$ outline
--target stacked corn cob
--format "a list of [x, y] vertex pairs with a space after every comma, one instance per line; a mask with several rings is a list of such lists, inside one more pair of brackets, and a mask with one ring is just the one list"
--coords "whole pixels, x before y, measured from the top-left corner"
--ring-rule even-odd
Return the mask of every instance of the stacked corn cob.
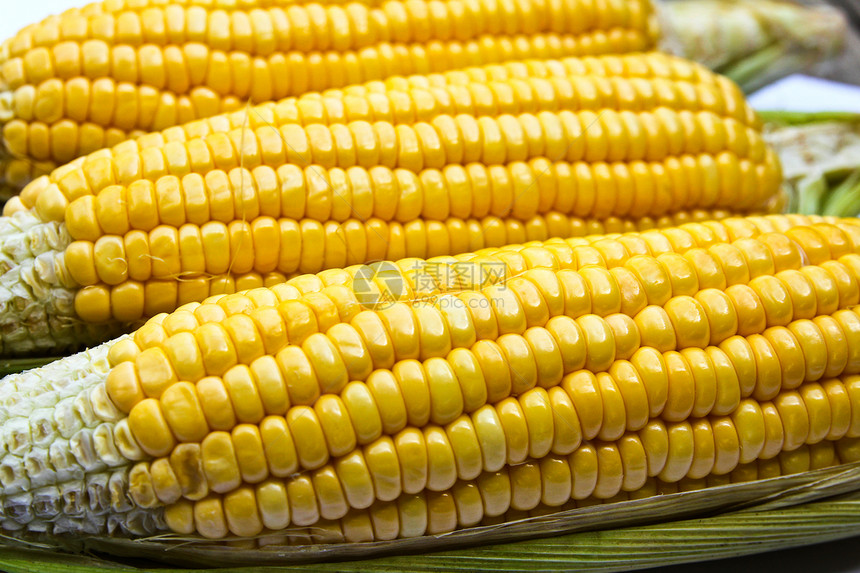
[[635, 55], [509, 63], [440, 74], [402, 78], [303, 96], [166, 130], [81, 158], [33, 182], [5, 208], [10, 217], [0, 219], [0, 248], [6, 256], [0, 283], [0, 333], [3, 353], [46, 351], [105, 341], [118, 327], [211, 295], [274, 284], [294, 275], [382, 259], [444, 255], [552, 237], [652, 227], [685, 220], [767, 210], [778, 195], [780, 172], [775, 156], [762, 142], [758, 120], [734, 85], [695, 64], [660, 54]]
[[3, 451], [0, 462], [6, 531], [143, 535], [166, 531], [188, 540], [255, 538], [260, 544], [285, 543], [290, 532], [304, 539], [361, 541], [433, 534], [601, 500], [614, 500], [801, 471], [858, 459], [860, 380], [860, 225], [857, 221], [771, 216], [687, 224], [671, 229], [535, 243], [434, 260], [406, 260], [383, 269], [359, 266], [300, 276], [275, 287], [216, 297], [155, 318], [134, 334], [34, 371], [0, 380]]
[[[311, 4], [273, 0], [112, 0], [27, 28], [0, 50], [1, 182], [17, 187], [56, 162], [71, 162], [31, 182], [0, 217], [0, 350], [7, 354], [53, 351], [104, 341], [153, 316], [137, 331], [44, 368], [0, 380], [0, 525], [10, 535], [162, 536], [176, 541], [243, 540], [252, 547], [296, 542], [373, 541], [438, 534], [589, 505], [802, 472], [860, 459], [860, 224], [850, 220], [776, 216], [726, 217], [775, 209], [781, 169], [737, 87], [694, 64], [660, 54], [599, 55], [651, 48], [655, 36], [649, 2], [498, 3], [493, 0], [399, 1]], [[293, 97], [237, 111], [243, 102]]]
[[118, 0], [92, 4], [24, 29], [0, 48], [0, 125], [2, 129], [0, 183], [15, 192], [30, 179], [72, 159], [144, 133], [239, 108], [249, 101], [256, 103], [392, 76], [435, 72], [510, 60], [643, 51], [654, 47], [656, 32], [650, 2], [643, 0], [603, 2], [580, 0], [572, 2], [474, 0], [354, 2], [204, 1]]

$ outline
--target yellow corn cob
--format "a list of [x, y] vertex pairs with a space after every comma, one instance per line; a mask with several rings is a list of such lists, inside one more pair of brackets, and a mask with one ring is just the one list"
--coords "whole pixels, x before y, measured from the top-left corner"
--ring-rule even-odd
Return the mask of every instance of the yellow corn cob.
[[[856, 443], [856, 439], [845, 438], [835, 442], [821, 442], [789, 452], [781, 452], [777, 457], [742, 465], [729, 474], [708, 476], [707, 480], [684, 479], [680, 482], [668, 483], [655, 478], [647, 478], [641, 488], [629, 492], [623, 491], [611, 498], [574, 498], [561, 505], [548, 505], [543, 499], [567, 488], [566, 479], [575, 484], [576, 465], [564, 470], [564, 462], [555, 459], [550, 463], [528, 463], [511, 470], [482, 476], [478, 481], [458, 483], [448, 491], [439, 493], [432, 492], [403, 496], [396, 501], [376, 502], [367, 509], [350, 509], [344, 517], [338, 520], [321, 519], [311, 527], [290, 527], [288, 532], [261, 536], [255, 540], [258, 547], [318, 543], [351, 543], [387, 540], [441, 532], [477, 525], [493, 525], [595, 505], [612, 503], [674, 493], [799, 473], [855, 461], [849, 458], [841, 459], [837, 453]], [[585, 481], [594, 483], [596, 476], [589, 473]], [[590, 448], [587, 455], [597, 455], [596, 448]], [[515, 504], [530, 509], [512, 509]]]
[[[371, 152], [361, 155], [363, 145], [408, 137], [401, 127], [398, 133], [389, 133], [398, 125], [415, 129], [416, 144], [427, 156], [418, 164], [413, 156], [407, 168], [436, 167], [433, 162], [456, 163], [482, 159], [482, 151], [501, 152], [510, 139], [529, 146], [527, 156], [549, 157], [554, 153], [573, 161], [664, 160], [668, 155], [729, 152], [758, 161], [767, 153], [756, 132], [761, 124], [735, 85], [700, 66], [680, 59], [654, 53], [628, 56], [516, 62], [438, 74], [397, 78], [284, 100], [155, 133], [74, 161], [49, 176], [68, 195], [96, 193], [120, 179], [133, 180], [135, 173], [123, 170], [111, 175], [105, 162], [129, 153], [139, 155], [134, 164], [148, 159], [148, 177], [206, 171], [214, 166], [223, 169], [231, 162], [249, 167], [276, 160], [279, 153], [302, 167], [318, 162], [311, 149], [302, 149], [305, 131], [316, 124], [329, 125], [339, 146], [349, 145], [335, 160], [338, 167], [363, 166]], [[577, 111], [576, 118], [564, 117], [564, 137], [586, 134], [569, 152], [553, 148], [550, 133], [543, 145], [533, 139], [542, 136], [552, 118], [547, 112]], [[492, 127], [485, 124], [490, 117], [499, 120], [499, 129], [513, 130], [498, 142], [498, 149], [480, 150], [489, 143], [470, 139]], [[32, 206], [49, 181], [44, 179], [22, 192], [21, 202], [11, 201], [4, 214]], [[181, 152], [175, 145], [201, 138], [214, 149]], [[164, 164], [157, 151], [187, 164]], [[513, 161], [525, 150], [516, 148], [508, 151]], [[510, 125], [508, 114], [517, 117], [523, 125]], [[260, 143], [274, 148], [260, 157]], [[382, 123], [391, 124], [386, 133], [378, 133]], [[245, 135], [260, 142], [243, 141]], [[443, 143], [442, 151], [433, 147]]]
[[131, 535], [176, 534], [181, 542], [254, 537], [261, 544], [379, 540], [443, 533], [489, 521], [516, 519], [604, 501], [612, 502], [804, 471], [860, 459], [860, 222], [791, 216], [767, 216], [692, 223], [669, 229], [507, 247], [464, 256], [359, 266], [297, 277], [274, 287], [215, 297], [155, 317], [134, 333], [43, 368], [0, 380], [0, 429], [5, 449], [0, 455], [5, 534], [26, 536], [30, 532]]
[[692, 218], [767, 210], [779, 188], [779, 165], [757, 131], [758, 121], [735, 88], [700, 67], [662, 54], [516, 63], [437, 75], [402, 78], [266, 104], [248, 114], [231, 114], [154, 134], [81, 158], [32, 183], [4, 212], [15, 216], [0, 222], [0, 243], [9, 255], [3, 266], [9, 312], [0, 315], [3, 351], [20, 353], [103, 341], [113, 333], [79, 323], [133, 322], [212, 295], [274, 284], [291, 276], [373, 261], [455, 254], [507, 244], [609, 231], [639, 230]]
[[[256, 541], [259, 546], [317, 543], [349, 543], [386, 540], [411, 534], [430, 534], [478, 525], [492, 525], [584, 507], [645, 498], [727, 484], [781, 476], [838, 465], [841, 461], [836, 454], [837, 447], [854, 440], [844, 439], [837, 442], [824, 442], [781, 453], [775, 458], [742, 465], [729, 474], [709, 476], [708, 480], [694, 480], [686, 478], [680, 482], [667, 483], [655, 478], [647, 478], [641, 488], [629, 492], [624, 490], [610, 498], [576, 497], [560, 505], [551, 501], [552, 496], [565, 491], [584, 476], [575, 465], [565, 470], [565, 461], [551, 457], [541, 463], [531, 462], [518, 467], [513, 471], [505, 471], [484, 476], [476, 482], [458, 482], [452, 489], [441, 493], [429, 492], [422, 495], [405, 496], [395, 502], [376, 502], [369, 508], [361, 510], [350, 509], [344, 518], [334, 521], [321, 519], [313, 528], [291, 527], [288, 533], [267, 536]], [[586, 456], [597, 456], [598, 447], [589, 447]], [[595, 483], [595, 476], [589, 474], [584, 481]], [[615, 488], [625, 480], [619, 477], [611, 487]]]
[[[10, 218], [0, 218], [0, 240], [4, 245], [0, 259], [0, 303], [3, 309], [0, 314], [2, 352], [8, 354], [59, 352], [97, 343], [128, 330], [138, 319], [173, 310], [177, 305], [214, 295], [283, 283], [288, 276], [278, 271], [263, 273], [255, 271], [239, 274], [234, 263], [228, 264], [224, 273], [217, 275], [207, 273], [137, 282], [131, 274], [128, 282], [105, 289], [105, 284], [95, 284], [86, 293], [70, 272], [64, 256], [71, 239], [63, 224], [43, 224], [25, 211]], [[728, 216], [724, 211], [694, 211], [677, 213], [657, 219], [645, 218], [635, 221], [610, 218], [604, 221], [576, 219], [553, 213], [526, 221], [489, 217], [464, 221], [453, 219], [440, 223], [416, 221], [412, 224], [370, 225], [366, 230], [370, 242], [384, 245], [386, 240], [401, 245], [401, 250], [419, 256], [440, 252], [440, 247], [463, 251], [559, 236], [579, 236], [609, 232], [628, 232], [668, 226], [694, 220], [713, 220]], [[300, 234], [277, 239], [277, 248], [294, 249], [295, 256], [312, 258], [316, 255], [298, 250], [305, 236], [318, 241], [320, 227], [303, 224]], [[326, 225], [322, 239], [345, 255], [344, 240], [356, 240], [348, 225]], [[103, 260], [122, 267], [126, 262], [112, 258]], [[99, 281], [104, 267], [100, 262], [95, 278]], [[376, 259], [369, 244], [367, 261]], [[241, 246], [243, 239], [240, 235], [233, 247]], [[112, 300], [104, 307], [102, 295]], [[380, 253], [396, 253], [386, 247]], [[143, 261], [153, 256], [143, 252]]]
[[396, 75], [434, 72], [508, 60], [641, 51], [653, 48], [655, 33], [650, 1], [500, 2], [496, 0], [431, 2], [391, 0], [377, 3], [337, 3], [271, 2], [259, 0], [240, 4], [199, 2], [104, 3], [69, 12], [25, 29], [4, 44], [0, 56], [0, 119], [6, 158], [0, 169], [0, 183], [20, 188], [31, 177], [70, 160], [137, 135], [239, 108], [249, 100], [256, 103]]
[[[540, 515], [552, 515], [562, 511], [600, 504], [607, 504], [621, 501], [645, 499], [657, 495], [694, 491], [736, 483], [743, 483], [837, 466], [842, 463], [849, 463], [857, 460], [849, 453], [843, 457], [839, 454], [850, 449], [858, 441], [853, 438], [843, 438], [836, 441], [824, 441], [809, 445], [804, 445], [794, 450], [781, 452], [774, 457], [741, 464], [730, 472], [721, 474], [713, 473], [704, 478], [687, 477], [677, 482], [667, 482], [654, 477], [647, 477], [638, 489], [628, 491], [628, 477], [642, 472], [630, 471], [629, 465], [622, 465], [622, 475], [616, 478], [613, 490], [621, 484], [620, 492], [611, 497], [592, 497], [581, 498], [581, 493], [561, 505], [549, 505], [543, 501], [544, 492], [541, 488], [550, 485], [553, 473], [562, 478], [558, 481], [564, 482], [565, 473], [545, 464], [547, 470], [530, 487], [538, 489], [521, 496], [542, 500], [534, 509], [511, 509], [499, 515], [487, 505], [480, 525], [492, 525]], [[504, 501], [509, 488], [502, 488]], [[518, 483], [517, 487], [524, 488], [530, 484]], [[371, 507], [370, 512], [377, 512], [381, 508]], [[624, 454], [620, 452], [621, 460], [625, 461]], [[571, 481], [576, 483], [572, 470]], [[451, 492], [457, 502], [457, 493]], [[342, 530], [345, 535], [348, 530]]]

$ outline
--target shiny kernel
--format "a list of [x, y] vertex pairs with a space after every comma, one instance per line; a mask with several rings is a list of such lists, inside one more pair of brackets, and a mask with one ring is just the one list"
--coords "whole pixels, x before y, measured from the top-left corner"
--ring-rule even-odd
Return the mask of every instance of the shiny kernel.
[[620, 312], [622, 299], [619, 286], [615, 278], [608, 270], [597, 267], [585, 267], [579, 271], [583, 278], [585, 279], [592, 303], [592, 312], [600, 316], [605, 316]]
[[409, 424], [420, 428], [429, 422], [432, 412], [432, 407], [430, 389], [427, 378], [427, 374], [420, 362], [412, 360], [408, 360], [396, 364], [392, 371], [404, 399], [408, 416]]
[[282, 530], [289, 526], [290, 522], [290, 510], [288, 501], [287, 490], [283, 484], [273, 480], [268, 480], [256, 486], [255, 491], [256, 498], [261, 521], [266, 528], [270, 530], [277, 531]]
[[205, 417], [210, 427], [214, 430], [231, 430], [236, 423], [236, 417], [230, 397], [222, 380], [216, 377], [207, 377], [198, 381], [196, 385], [198, 398]]
[[799, 320], [790, 324], [788, 328], [799, 343], [805, 359], [806, 367], [805, 381], [815, 381], [821, 379], [827, 369], [828, 361], [828, 351], [825, 337], [822, 331], [814, 321], [806, 320]]
[[314, 408], [325, 436], [329, 451], [334, 456], [340, 456], [356, 448], [356, 436], [345, 405], [338, 396], [324, 395], [314, 404]]
[[242, 479], [234, 446], [230, 434], [226, 432], [218, 431], [209, 434], [201, 444], [201, 453], [203, 469], [210, 487], [216, 494], [231, 491], [240, 485]]
[[633, 318], [640, 332], [642, 347], [651, 347], [660, 352], [665, 352], [676, 349], [678, 345], [675, 328], [666, 310], [657, 306], [648, 306]]
[[687, 421], [667, 426], [668, 438], [668, 456], [665, 466], [658, 476], [661, 480], [671, 483], [679, 481], [688, 473], [693, 463], [694, 449], [694, 436], [692, 427]]
[[296, 406], [289, 411], [286, 418], [290, 433], [294, 436], [301, 436], [301, 439], [295, 440], [295, 446], [301, 466], [306, 469], [316, 469], [322, 466], [329, 460], [330, 454], [328, 450], [324, 433], [315, 411], [311, 408], [304, 406]]
[[822, 386], [816, 383], [802, 385], [798, 390], [806, 408], [809, 418], [809, 433], [805, 442], [810, 445], [818, 443], [825, 439], [831, 430], [832, 416], [830, 402]]
[[562, 387], [570, 398], [578, 415], [583, 438], [589, 440], [595, 439], [603, 427], [604, 411], [604, 404], [600, 388], [596, 376], [588, 371], [582, 370], [566, 377], [562, 383]]
[[710, 475], [713, 470], [716, 455], [713, 429], [708, 419], [701, 419], [692, 422], [694, 449], [693, 461], [687, 475], [687, 479], [701, 479]]
[[364, 451], [366, 462], [373, 480], [377, 499], [383, 501], [393, 501], [402, 494], [402, 482], [398, 454], [392, 438], [385, 437], [367, 446]]
[[124, 338], [114, 343], [110, 348], [108, 355], [108, 359], [111, 366], [114, 367], [123, 362], [132, 361], [140, 353], [140, 349], [134, 341], [130, 338]]
[[209, 428], [199, 401], [196, 388], [193, 384], [186, 382], [179, 382], [166, 389], [160, 398], [165, 417], [173, 433], [180, 442], [201, 442], [209, 432]]
[[228, 394], [237, 418], [240, 422], [257, 423], [265, 416], [265, 410], [251, 371], [246, 365], [237, 365], [226, 372], [223, 377], [223, 384]]
[[641, 336], [638, 328], [634, 320], [629, 316], [625, 314], [615, 314], [608, 316], [605, 320], [612, 331], [616, 346], [616, 350], [615, 355], [617, 360], [627, 360], [640, 348], [641, 342]]
[[374, 500], [374, 490], [373, 481], [369, 469], [362, 453], [357, 450], [334, 462], [334, 467], [342, 486], [346, 498], [350, 506], [357, 509], [364, 509], [370, 506]]
[[616, 444], [606, 443], [598, 443], [597, 450], [599, 472], [597, 481], [594, 491], [594, 496], [599, 499], [608, 499], [613, 497], [620, 492], [624, 481], [624, 468], [620, 452]]
[[760, 454], [760, 458], [764, 460], [771, 459], [778, 455], [783, 449], [785, 437], [783, 422], [779, 411], [772, 401], [760, 404], [765, 425], [765, 440], [764, 445]]
[[164, 456], [170, 453], [176, 443], [175, 439], [166, 420], [160, 404], [156, 399], [148, 398], [135, 405], [129, 414], [129, 426], [135, 438], [142, 449], [151, 456], [156, 457]]
[[234, 344], [225, 329], [220, 325], [213, 323], [207, 323], [200, 326], [194, 333], [203, 356], [203, 362], [207, 372], [211, 375], [222, 375], [239, 361]]
[[823, 376], [829, 378], [841, 375], [845, 370], [848, 364], [850, 350], [848, 345], [848, 341], [844, 331], [837, 320], [830, 316], [820, 316], [812, 320], [821, 331], [824, 337], [828, 355], [827, 367]]
[[735, 308], [738, 318], [738, 334], [741, 336], [747, 336], [763, 332], [767, 326], [767, 315], [763, 304], [759, 296], [753, 289], [746, 285], [734, 285], [727, 288], [726, 292]]
[[710, 325], [704, 307], [695, 299], [689, 296], [677, 296], [667, 302], [664, 308], [675, 330], [677, 347], [682, 349], [690, 347], [705, 348], [711, 340]]
[[168, 357], [161, 348], [148, 348], [135, 357], [135, 365], [141, 387], [147, 396], [153, 398], [159, 398], [165, 390], [178, 381], [176, 374]]
[[782, 381], [782, 367], [777, 354], [773, 347], [763, 335], [753, 335], [747, 339], [753, 352], [753, 356], [756, 364], [756, 385], [752, 396], [760, 401], [772, 399], [779, 393]]
[[736, 411], [731, 415], [731, 419], [737, 431], [740, 447], [739, 463], [744, 464], [749, 463], [757, 459], [762, 452], [766, 442], [766, 426], [763, 412], [758, 402], [751, 400], [746, 400], [741, 403]]
[[582, 500], [592, 496], [598, 481], [599, 473], [599, 463], [597, 450], [593, 444], [585, 444], [568, 457], [570, 467], [573, 478], [572, 498], [578, 500]]
[[715, 289], [705, 289], [695, 295], [696, 301], [702, 306], [710, 328], [710, 339], [709, 344], [714, 346], [737, 334], [739, 322], [738, 315], [730, 298], [722, 291]]
[[119, 364], [112, 369], [108, 375], [105, 385], [108, 395], [116, 407], [122, 411], [127, 413], [131, 411], [134, 406], [146, 398], [140, 383], [134, 363], [130, 361], [126, 361]]
[[787, 392], [779, 395], [779, 396], [773, 401], [783, 425], [785, 438], [783, 445], [783, 451], [789, 452], [795, 450], [804, 445], [809, 437], [810, 423], [809, 413], [801, 396], [796, 392]]
[[788, 290], [779, 279], [773, 276], [760, 276], [752, 280], [749, 285], [756, 293], [762, 303], [767, 320], [768, 326], [787, 326], [793, 319], [793, 306], [791, 296]]
[[240, 537], [253, 537], [259, 534], [263, 529], [263, 524], [259, 513], [254, 489], [249, 487], [243, 487], [225, 495], [223, 499], [224, 514], [230, 532]]
[[648, 398], [645, 386], [636, 369], [629, 361], [618, 361], [610, 368], [609, 372], [621, 394], [624, 403], [626, 416], [626, 430], [631, 431], [637, 431], [645, 427], [649, 419], [649, 407]]
[[598, 373], [597, 381], [603, 404], [603, 423], [597, 438], [606, 441], [615, 441], [625, 432], [628, 416], [621, 391], [612, 376], [606, 373]]
[[269, 472], [261, 434], [257, 426], [249, 424], [241, 424], [232, 429], [231, 436], [239, 469], [244, 483], [258, 483], [268, 478]]
[[666, 404], [662, 414], [663, 418], [672, 422], [680, 422], [690, 417], [696, 405], [697, 391], [694, 369], [683, 353], [673, 352], [666, 353], [664, 357], [668, 379], [668, 390]]
[[715, 450], [714, 473], [718, 475], [722, 475], [730, 472], [737, 467], [741, 450], [740, 446], [738, 433], [731, 419], [727, 418], [718, 418], [711, 421], [714, 434]]

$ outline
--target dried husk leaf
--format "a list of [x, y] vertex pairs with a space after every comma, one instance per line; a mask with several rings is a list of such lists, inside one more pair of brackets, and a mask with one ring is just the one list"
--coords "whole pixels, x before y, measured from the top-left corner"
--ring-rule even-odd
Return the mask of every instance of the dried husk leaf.
[[[290, 546], [268, 546], [255, 550], [194, 539], [167, 536], [136, 540], [98, 537], [32, 539], [42, 549], [61, 549], [74, 552], [105, 555], [187, 567], [241, 567], [225, 570], [246, 573], [266, 571], [268, 566], [291, 566], [306, 570], [431, 570], [488, 569], [527, 570], [551, 563], [606, 572], [631, 568], [631, 560], [644, 567], [723, 557], [833, 539], [860, 534], [860, 462], [783, 477], [584, 508], [492, 526], [472, 528], [442, 535], [374, 543]], [[5, 551], [27, 550], [21, 541], [8, 540]], [[77, 569], [38, 569], [46, 571], [94, 571], [90, 562]], [[0, 551], [0, 569], [14, 571], [9, 565]], [[820, 500], [845, 495], [849, 497], [826, 502]], [[381, 557], [370, 561], [353, 561]]]

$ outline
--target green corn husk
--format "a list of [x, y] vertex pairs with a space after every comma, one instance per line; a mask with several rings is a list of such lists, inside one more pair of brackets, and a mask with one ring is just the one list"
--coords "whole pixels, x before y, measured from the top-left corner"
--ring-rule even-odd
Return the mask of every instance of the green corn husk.
[[[851, 537], [860, 533], [860, 495], [852, 494], [829, 500], [809, 503], [785, 509], [733, 513], [711, 518], [671, 522], [662, 524], [574, 534], [560, 537], [464, 550], [360, 561], [296, 566], [219, 569], [219, 573], [274, 573], [286, 571], [390, 572], [415, 571], [545, 571], [569, 570], [603, 572], [630, 570], [741, 556], [788, 548], [794, 548]], [[1, 548], [0, 553], [0, 568], [9, 573], [76, 573], [157, 571], [161, 573], [200, 573], [208, 569], [155, 569], [155, 565], [141, 562], [117, 562], [97, 557], [58, 554], [40, 550]]]
[[817, 114], [782, 112], [766, 112], [761, 114], [767, 124], [765, 139], [778, 153], [782, 163], [786, 189], [789, 199], [786, 211], [805, 214], [817, 214], [850, 217], [860, 215], [860, 114], [842, 113], [825, 113]]
[[61, 358], [62, 357], [39, 357], [35, 358], [5, 359], [0, 360], [0, 377], [9, 375], [40, 367]]
[[805, 6], [784, 0], [670, 0], [662, 4], [667, 48], [675, 52], [697, 61], [733, 79], [748, 93], [793, 73], [808, 71], [821, 63], [835, 58], [844, 48], [848, 26], [841, 12], [829, 6]]
[[[204, 571], [199, 567], [221, 567], [224, 573], [274, 573], [278, 571], [423, 571], [490, 570], [519, 571], [572, 569], [594, 571], [616, 571], [722, 558], [828, 541], [860, 534], [860, 462], [788, 476], [590, 507], [493, 526], [478, 527], [443, 535], [383, 542], [321, 546], [282, 546], [258, 549], [200, 544], [162, 539], [127, 540], [95, 537], [71, 539], [63, 549], [75, 551], [78, 555], [59, 555], [56, 547], [10, 540], [0, 547], [0, 569], [7, 572], [86, 573], [101, 571]], [[160, 562], [191, 569], [163, 569]]]

